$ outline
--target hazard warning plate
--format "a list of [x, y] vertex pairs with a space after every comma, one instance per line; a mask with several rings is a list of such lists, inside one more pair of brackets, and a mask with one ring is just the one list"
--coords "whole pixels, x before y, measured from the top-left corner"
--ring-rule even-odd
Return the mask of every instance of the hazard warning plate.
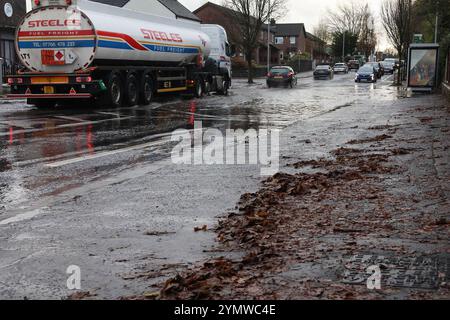
[[41, 56], [42, 64], [45, 65], [65, 65], [65, 50], [41, 50]]

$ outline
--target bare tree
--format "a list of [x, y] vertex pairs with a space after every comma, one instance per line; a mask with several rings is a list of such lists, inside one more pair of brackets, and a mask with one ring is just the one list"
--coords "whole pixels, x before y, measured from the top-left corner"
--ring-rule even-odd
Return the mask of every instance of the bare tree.
[[363, 18], [365, 13], [364, 8], [365, 8], [364, 3], [356, 2], [352, 1], [352, 2], [344, 4], [340, 4], [335, 10], [328, 9], [328, 23], [329, 27], [333, 33], [341, 33], [348, 32], [354, 34], [359, 34], [360, 29]]
[[[381, 11], [381, 16], [384, 28], [390, 41], [397, 51], [400, 60], [405, 59], [408, 47], [411, 41], [412, 31], [411, 21], [412, 19], [412, 0], [384, 0]], [[402, 78], [399, 71], [399, 75], [396, 84], [401, 85]]]
[[314, 35], [325, 43], [327, 44], [329, 43], [331, 39], [331, 35], [329, 25], [328, 27], [327, 21], [322, 19], [313, 29], [313, 32], [312, 32]]
[[358, 43], [358, 51], [363, 52], [366, 57], [370, 56], [375, 49], [377, 44], [377, 36], [375, 30], [375, 21], [374, 16], [371, 11], [367, 3], [363, 9], [362, 8], [361, 15], [361, 22]]
[[239, 44], [243, 49], [248, 65], [249, 74], [248, 75], [248, 82], [253, 84], [253, 52], [258, 46], [258, 41], [261, 37], [263, 30], [264, 23], [269, 23], [269, 18], [277, 19], [283, 12], [285, 8], [286, 0], [225, 0], [224, 5], [233, 11], [233, 18], [240, 30]]

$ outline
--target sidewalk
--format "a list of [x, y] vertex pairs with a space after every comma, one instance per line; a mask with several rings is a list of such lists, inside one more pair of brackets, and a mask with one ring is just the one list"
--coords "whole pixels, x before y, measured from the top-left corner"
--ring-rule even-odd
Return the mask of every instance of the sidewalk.
[[[167, 282], [159, 298], [235, 299], [450, 299], [450, 115], [447, 108], [447, 101], [440, 95], [427, 95], [406, 99], [386, 100], [381, 105], [359, 104], [337, 110], [304, 122], [299, 122], [282, 133], [283, 172], [265, 181], [258, 193], [242, 195], [237, 211], [221, 220], [217, 229], [218, 251], [242, 254], [242, 259], [215, 259]], [[381, 290], [368, 290], [367, 283], [372, 270], [381, 272]]]

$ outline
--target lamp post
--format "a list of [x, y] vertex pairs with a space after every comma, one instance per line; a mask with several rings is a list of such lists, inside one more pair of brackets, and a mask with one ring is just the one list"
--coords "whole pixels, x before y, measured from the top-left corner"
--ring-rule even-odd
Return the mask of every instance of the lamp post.
[[270, 35], [271, 27], [270, 12], [271, 8], [270, 7], [270, 0], [268, 2], [268, 13], [269, 11], [268, 17], [268, 21], [267, 26], [268, 24], [267, 35], [267, 73], [271, 72], [270, 71]]

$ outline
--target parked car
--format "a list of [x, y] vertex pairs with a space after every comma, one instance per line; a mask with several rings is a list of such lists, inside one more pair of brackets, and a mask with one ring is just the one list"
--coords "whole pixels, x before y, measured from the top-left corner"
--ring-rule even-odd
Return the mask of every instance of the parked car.
[[369, 64], [365, 64], [364, 66], [359, 69], [356, 73], [355, 80], [355, 82], [367, 82], [376, 83], [377, 81], [377, 71], [373, 65]]
[[393, 74], [395, 69], [395, 60], [394, 62], [388, 61], [384, 60], [386, 61], [381, 62], [382, 65], [384, 69], [384, 73], [387, 74]]
[[349, 70], [358, 70], [360, 67], [360, 62], [357, 60], [351, 60], [348, 62], [348, 66]]
[[267, 76], [267, 86], [270, 88], [275, 86], [284, 85], [282, 86], [288, 87], [288, 86], [292, 88], [297, 85], [298, 80], [296, 75], [294, 71], [291, 67], [285, 66], [278, 66], [271, 68], [271, 69]]
[[334, 73], [340, 73], [340, 72], [348, 74], [349, 70], [348, 66], [344, 63], [336, 63], [333, 68]]
[[379, 80], [384, 74], [384, 70], [380, 62], [367, 62], [366, 65], [369, 65], [375, 68], [377, 77]]
[[334, 73], [333, 68], [329, 65], [321, 65], [317, 66], [313, 74], [314, 74], [314, 78], [315, 80], [322, 79], [333, 79], [334, 75]]

